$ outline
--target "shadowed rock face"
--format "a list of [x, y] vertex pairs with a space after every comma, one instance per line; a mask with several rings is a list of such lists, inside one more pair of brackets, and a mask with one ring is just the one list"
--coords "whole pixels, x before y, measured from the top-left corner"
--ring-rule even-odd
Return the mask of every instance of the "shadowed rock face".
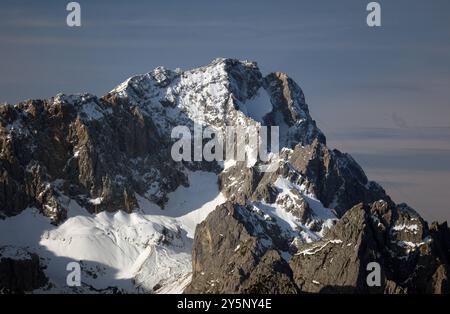
[[[139, 201], [156, 203], [163, 209], [170, 192], [189, 184], [186, 170], [203, 170], [217, 174], [220, 190], [227, 199], [226, 203], [218, 207], [197, 227], [192, 250], [192, 281], [185, 292], [200, 293], [273, 293], [332, 292], [447, 293], [450, 238], [448, 226], [435, 224], [430, 227], [408, 205], [396, 205], [377, 183], [369, 181], [364, 172], [351, 156], [326, 147], [326, 138], [311, 117], [302, 89], [286, 74], [277, 72], [263, 76], [255, 62], [216, 58], [210, 65], [186, 71], [173, 71], [160, 67], [148, 73], [132, 77], [101, 98], [86, 94], [71, 96], [61, 94], [46, 100], [31, 100], [15, 105], [0, 106], [0, 220], [16, 215], [29, 207], [35, 207], [55, 224], [62, 224], [68, 215], [67, 210], [74, 202], [92, 213], [122, 210], [132, 212], [140, 208]], [[244, 162], [229, 163], [174, 161], [171, 156], [172, 139], [171, 132], [175, 126], [187, 126], [192, 132], [196, 123], [222, 132], [227, 126], [243, 127], [280, 126], [280, 153], [271, 155], [268, 161], [259, 160], [252, 168]], [[371, 262], [379, 262], [383, 279], [381, 287], [368, 288], [366, 265]], [[260, 167], [270, 165], [274, 171], [264, 173]]]
[[[285, 73], [277, 72], [268, 75], [264, 80], [264, 85], [266, 89], [270, 94], [274, 108], [265, 118], [265, 124], [270, 125], [280, 126], [280, 120], [278, 114], [282, 116], [285, 123], [290, 127], [297, 125], [301, 127], [296, 128], [293, 136], [284, 139], [282, 145], [286, 147], [293, 147], [299, 143], [304, 144], [312, 144], [311, 140], [317, 140], [325, 145], [326, 139], [322, 132], [316, 127], [316, 123], [311, 117], [309, 113], [309, 109], [305, 101], [305, 97], [300, 87], [290, 78]], [[301, 123], [306, 121], [309, 123]], [[302, 138], [307, 139], [302, 141]]]
[[[191, 293], [294, 293], [298, 291], [292, 279], [292, 274], [290, 268], [277, 251], [269, 248], [274, 242], [279, 247], [286, 246], [285, 239], [279, 238], [280, 233], [277, 227], [266, 223], [262, 220], [247, 207], [226, 203], [217, 208], [204, 222], [197, 226], [194, 242], [193, 261], [193, 277], [192, 282], [184, 292]], [[214, 258], [209, 254], [214, 254]]]
[[[390, 198], [385, 192], [383, 188], [376, 183], [368, 180], [363, 170], [348, 154], [344, 154], [337, 150], [331, 150], [317, 139], [309, 145], [296, 145], [293, 150], [281, 152], [279, 164], [274, 172], [260, 172], [256, 167], [248, 168], [241, 162], [219, 174], [221, 189], [230, 200], [242, 204], [249, 200], [263, 200], [268, 203], [275, 203], [278, 193], [273, 186], [278, 177], [285, 177], [290, 181], [305, 185], [308, 192], [317, 197], [325, 207], [332, 208], [336, 213], [338, 217], [342, 216], [348, 209], [361, 202], [370, 203], [381, 199], [392, 203]], [[298, 210], [302, 204], [292, 207]]]
[[[186, 184], [186, 179], [164, 149], [168, 145], [159, 136], [151, 120], [143, 115], [138, 108], [121, 107], [89, 95], [75, 96], [61, 95], [46, 101], [31, 101], [14, 106], [2, 106], [0, 114], [2, 146], [0, 164], [0, 210], [7, 216], [16, 214], [27, 207], [36, 206], [56, 223], [63, 221], [66, 215], [66, 208], [64, 198], [73, 199], [91, 211], [114, 210], [122, 209], [131, 212], [136, 206], [135, 191], [144, 194], [152, 184], [159, 184], [161, 193], [152, 199], [158, 203], [164, 203], [166, 192], [174, 190], [179, 184]], [[168, 178], [165, 183], [158, 181], [162, 177]]]
[[0, 293], [22, 293], [29, 292], [46, 285], [48, 281], [42, 269], [39, 258], [36, 254], [30, 253], [23, 249], [19, 249], [5, 246], [0, 248]]
[[[258, 218], [244, 206], [227, 204], [218, 208], [202, 223], [197, 227], [193, 250], [193, 279], [185, 293], [237, 293], [248, 292], [247, 287], [252, 287], [252, 292], [261, 293], [296, 293], [300, 292], [313, 293], [449, 293], [448, 270], [448, 248], [442, 238], [448, 236], [448, 227], [433, 225], [433, 231], [428, 230], [428, 225], [415, 213], [405, 205], [396, 206], [380, 200], [368, 206], [360, 204], [350, 209], [322, 239], [313, 243], [300, 245], [288, 264], [277, 252], [283, 251], [281, 240], [276, 238], [276, 231], [267, 229], [270, 225]], [[381, 286], [369, 287], [367, 283], [367, 276], [373, 270], [366, 267], [372, 262], [377, 262], [381, 268]]]
[[381, 199], [390, 201], [384, 190], [377, 183], [369, 181], [361, 168], [350, 155], [341, 152], [337, 150], [331, 150], [322, 143], [317, 141], [306, 147], [296, 146], [289, 162], [305, 177], [309, 179], [310, 184], [314, 193], [325, 207], [333, 208], [340, 217], [351, 207], [361, 202], [370, 203]]
[[[443, 242], [429, 231], [428, 226], [416, 213], [404, 205], [394, 206], [383, 201], [379, 201], [367, 206], [360, 204], [347, 211], [336, 225], [322, 240], [310, 245], [300, 248], [298, 253], [290, 260], [290, 265], [294, 274], [294, 280], [302, 291], [313, 292], [342, 292], [338, 287], [347, 287], [347, 291], [363, 293], [372, 292], [399, 293], [448, 293], [448, 268], [447, 257], [440, 252]], [[376, 262], [380, 264], [382, 272], [382, 287], [368, 287], [366, 280], [370, 270], [366, 266], [372, 262]]]

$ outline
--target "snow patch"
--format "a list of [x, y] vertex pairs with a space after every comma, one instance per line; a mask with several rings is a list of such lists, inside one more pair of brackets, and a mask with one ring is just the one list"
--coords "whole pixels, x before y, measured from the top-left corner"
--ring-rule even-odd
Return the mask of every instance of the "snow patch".
[[102, 203], [103, 199], [102, 197], [96, 197], [98, 198], [90, 199], [89, 198], [89, 203], [93, 204], [94, 205], [98, 205]]
[[399, 225], [396, 225], [391, 229], [395, 231], [399, 231], [406, 230], [415, 233], [417, 233], [419, 230], [419, 226], [417, 224], [405, 225], [407, 224], [403, 224]]

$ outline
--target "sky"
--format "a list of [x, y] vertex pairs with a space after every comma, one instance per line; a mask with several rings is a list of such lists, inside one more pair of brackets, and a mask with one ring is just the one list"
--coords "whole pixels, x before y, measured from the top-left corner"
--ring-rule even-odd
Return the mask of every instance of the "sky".
[[312, 115], [326, 135], [330, 146], [349, 153], [363, 166], [370, 179], [379, 181], [396, 202], [407, 202], [429, 220], [450, 220], [450, 205], [447, 197], [450, 180], [450, 0], [410, 0], [380, 1], [382, 27], [369, 28], [366, 23], [368, 0], [251, 1], [193, 1], [80, 1], [82, 27], [69, 28], [66, 24], [66, 6], [69, 1], [19, 1], [2, 0], [0, 7], [0, 102], [14, 103], [26, 99], [51, 97], [60, 92], [69, 93], [89, 92], [98, 95], [104, 94], [132, 75], [148, 72], [158, 66], [186, 69], [207, 64], [216, 57], [229, 57], [257, 61], [264, 75], [274, 71], [284, 71], [302, 87]]

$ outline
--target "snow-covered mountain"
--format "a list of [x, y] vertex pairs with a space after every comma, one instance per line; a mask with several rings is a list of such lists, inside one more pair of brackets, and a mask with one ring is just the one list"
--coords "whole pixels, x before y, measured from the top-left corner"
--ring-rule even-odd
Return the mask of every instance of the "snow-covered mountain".
[[[384, 282], [375, 292], [407, 293], [412, 292], [448, 292], [450, 232], [446, 224], [429, 226], [419, 215], [405, 204], [395, 205], [379, 185], [368, 180], [361, 168], [349, 155], [327, 148], [325, 137], [311, 117], [302, 91], [298, 85], [284, 73], [261, 74], [256, 63], [231, 59], [217, 59], [207, 66], [186, 71], [173, 71], [160, 67], [148, 73], [132, 77], [101, 98], [89, 94], [75, 95], [60, 94], [47, 100], [31, 100], [14, 105], [0, 105], [0, 269], [5, 275], [0, 278], [0, 287], [5, 293], [15, 291], [85, 293], [143, 292], [158, 293], [207, 292], [277, 292], [366, 291], [365, 266], [374, 260], [382, 265]], [[191, 161], [176, 162], [171, 158], [172, 128], [182, 125], [192, 130], [197, 124], [223, 131], [229, 126], [258, 129], [262, 126], [279, 126], [281, 152], [250, 167], [242, 161], [221, 162]], [[67, 263], [78, 261], [82, 270], [80, 287], [67, 287]], [[260, 166], [270, 164], [276, 171], [262, 172]]]

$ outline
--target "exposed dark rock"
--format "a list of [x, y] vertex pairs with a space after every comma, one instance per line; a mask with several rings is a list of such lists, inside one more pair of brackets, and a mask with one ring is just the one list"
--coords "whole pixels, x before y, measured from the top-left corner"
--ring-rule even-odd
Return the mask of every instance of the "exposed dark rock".
[[[378, 201], [368, 206], [361, 204], [352, 207], [321, 240], [308, 244], [300, 245], [288, 264], [280, 257], [286, 249], [281, 241], [268, 235], [274, 235], [274, 230], [270, 230], [271, 223], [260, 218], [246, 206], [227, 204], [217, 208], [196, 230], [193, 249], [193, 277], [190, 285], [185, 292], [192, 293], [300, 293], [449, 293], [448, 270], [442, 237], [448, 236], [448, 227], [442, 225], [437, 229], [435, 224], [430, 232], [426, 223], [411, 209], [403, 205], [393, 207], [385, 201]], [[367, 282], [368, 275], [374, 270], [367, 266], [374, 261], [380, 265], [380, 286], [369, 286]]]
[[0, 293], [21, 293], [30, 292], [47, 284], [48, 280], [45, 275], [39, 258], [35, 253], [30, 253], [24, 249], [7, 246], [0, 247]]
[[[290, 262], [295, 281], [301, 290], [307, 292], [315, 292], [400, 293], [441, 293], [448, 290], [447, 276], [448, 272], [448, 265], [439, 259], [437, 252], [433, 247], [440, 244], [440, 240], [429, 234], [427, 224], [408, 208], [401, 206], [393, 208], [383, 201], [374, 202], [371, 206], [358, 205], [349, 210], [338, 222], [334, 228], [321, 240], [312, 244], [301, 246], [298, 252]], [[377, 262], [381, 267], [382, 278], [380, 287], [369, 287], [366, 280], [369, 273], [367, 265], [372, 262]]]
[[[264, 78], [265, 87], [269, 92], [273, 106], [273, 110], [266, 117], [266, 125], [272, 125], [279, 126], [285, 123], [290, 127], [295, 126], [288, 132], [289, 136], [283, 140], [282, 145], [285, 147], [293, 147], [298, 144], [307, 145], [312, 144], [312, 141], [317, 140], [322, 143], [326, 144], [326, 139], [322, 132], [318, 129], [315, 122], [310, 116], [308, 107], [306, 104], [303, 92], [299, 86], [290, 78], [285, 73], [275, 72]], [[282, 114], [283, 120], [280, 121], [278, 114]]]
[[14, 106], [2, 106], [0, 114], [0, 137], [2, 141], [0, 159], [0, 210], [9, 216], [17, 214], [26, 207], [35, 206], [57, 223], [65, 219], [67, 209], [60, 198], [65, 196], [74, 199], [88, 209], [94, 212], [105, 210], [113, 211], [121, 209], [131, 212], [137, 207], [135, 193], [143, 195], [153, 188], [157, 193], [146, 197], [159, 204], [166, 202], [166, 194], [172, 191], [181, 184], [187, 185], [187, 180], [180, 168], [170, 157], [169, 142], [161, 138], [151, 119], [143, 114], [138, 107], [126, 107], [100, 100], [91, 95], [73, 96], [60, 95], [47, 101], [31, 101]]
[[291, 278], [290, 270], [287, 264], [273, 247], [287, 247], [286, 243], [280, 237], [276, 225], [266, 224], [264, 220], [245, 206], [235, 205], [228, 202], [218, 207], [207, 219], [197, 226], [194, 242], [193, 253], [193, 277], [192, 282], [184, 292], [191, 293], [296, 293], [297, 289]]
[[331, 207], [337, 212], [338, 216], [342, 216], [348, 209], [361, 202], [370, 203], [381, 199], [391, 202], [390, 198], [386, 194], [384, 190], [377, 184], [368, 180], [364, 172], [361, 168], [353, 159], [350, 155], [341, 153], [337, 150], [331, 150], [317, 140], [311, 146], [303, 146], [297, 145], [292, 154], [289, 161], [302, 175], [308, 179], [310, 188], [314, 192], [325, 207]]

